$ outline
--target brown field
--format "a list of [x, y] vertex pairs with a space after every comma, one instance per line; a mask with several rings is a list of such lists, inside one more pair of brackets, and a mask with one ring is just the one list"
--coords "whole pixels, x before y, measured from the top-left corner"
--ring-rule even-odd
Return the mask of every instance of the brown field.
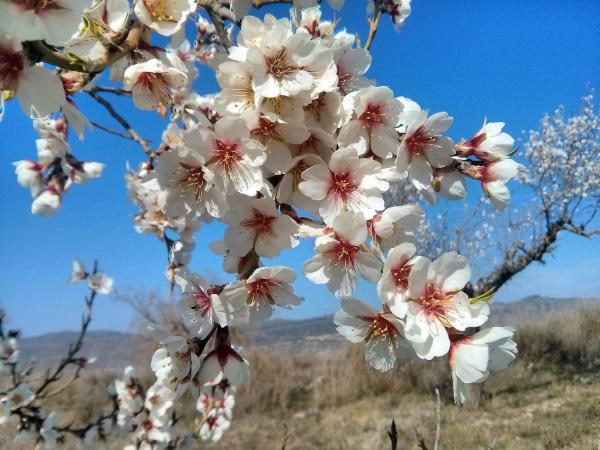
[[[436, 406], [435, 387], [441, 392], [441, 449], [600, 449], [600, 307], [551, 316], [539, 325], [520, 325], [517, 337], [520, 352], [518, 360], [506, 371], [492, 375], [483, 387], [479, 407], [457, 407], [451, 403], [451, 384], [444, 361], [428, 364], [407, 361], [390, 374], [378, 374], [366, 365], [358, 348], [347, 345], [333, 346], [322, 352], [311, 350], [285, 354], [264, 350], [249, 353], [252, 370], [251, 381], [238, 391], [232, 426], [220, 443], [206, 444], [198, 448], [243, 450], [256, 449], [390, 449], [387, 431], [393, 418], [398, 426], [399, 440], [398, 449], [433, 448], [436, 424]], [[58, 410], [64, 421], [82, 422], [97, 416], [99, 405], [109, 404], [104, 388], [114, 374], [98, 371], [87, 374], [66, 391], [51, 399], [51, 407]], [[192, 424], [193, 411], [183, 411], [182, 424]], [[0, 438], [0, 448], [16, 448], [10, 443]], [[150, 384], [152, 375], [147, 372], [142, 378]], [[425, 442], [419, 447], [418, 433]]]

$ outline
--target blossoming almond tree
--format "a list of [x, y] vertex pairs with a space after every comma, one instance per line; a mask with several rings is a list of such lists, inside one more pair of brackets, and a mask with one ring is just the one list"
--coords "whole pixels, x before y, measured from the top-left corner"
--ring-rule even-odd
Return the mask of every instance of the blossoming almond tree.
[[[491, 372], [505, 367], [516, 354], [511, 328], [497, 328], [476, 332], [489, 316], [488, 295], [470, 298], [464, 291], [472, 273], [467, 259], [451, 251], [432, 261], [420, 254], [415, 233], [427, 212], [416, 204], [391, 204], [385, 200], [392, 186], [414, 185], [422, 198], [432, 201], [439, 195], [455, 200], [465, 197], [468, 177], [474, 179], [500, 209], [511, 200], [507, 185], [521, 167], [511, 159], [513, 142], [498, 123], [488, 123], [469, 140], [455, 144], [445, 135], [453, 120], [445, 111], [429, 115], [416, 103], [368, 80], [369, 51], [384, 14], [399, 29], [410, 14], [410, 0], [375, 0], [368, 3], [370, 31], [363, 47], [355, 36], [337, 28], [338, 22], [324, 20], [316, 1], [293, 1], [289, 19], [266, 14], [262, 20], [250, 14], [252, 6], [260, 8], [273, 1], [165, 0], [96, 0], [92, 2], [0, 0], [0, 42], [12, 42], [0, 48], [0, 85], [3, 101], [18, 97], [39, 134], [37, 160], [21, 160], [14, 163], [18, 182], [33, 193], [32, 213], [48, 216], [60, 209], [67, 189], [101, 175], [102, 164], [76, 159], [66, 136], [71, 129], [81, 138], [90, 123], [75, 102], [88, 94], [118, 122], [124, 133], [96, 123], [96, 127], [136, 142], [143, 152], [144, 161], [126, 174], [128, 196], [140, 210], [133, 220], [135, 229], [164, 241], [168, 249], [166, 275], [171, 288], [181, 291], [181, 313], [190, 335], [167, 335], [155, 329], [159, 345], [150, 362], [157, 381], [145, 390], [130, 367], [111, 390], [115, 408], [81, 429], [62, 424], [56, 414], [37, 406], [47, 386], [61, 377], [64, 367], [75, 362], [80, 346], [73, 346], [66, 361], [38, 387], [32, 387], [17, 365], [15, 336], [2, 336], [0, 361], [13, 375], [13, 388], [1, 394], [3, 416], [17, 418], [18, 441], [36, 442], [49, 449], [70, 435], [89, 447], [123, 436], [131, 448], [196, 448], [195, 439], [218, 440], [231, 423], [235, 388], [250, 376], [250, 363], [230, 336], [230, 327], [246, 322], [259, 327], [279, 308], [294, 308], [303, 300], [293, 289], [294, 270], [264, 261], [296, 248], [301, 239], [315, 239], [314, 255], [303, 264], [303, 275], [316, 284], [323, 284], [342, 301], [334, 320], [340, 333], [352, 342], [364, 346], [366, 361], [378, 371], [389, 371], [404, 358], [449, 358], [458, 403], [463, 401], [464, 384], [482, 381]], [[215, 220], [227, 225], [222, 241], [211, 244], [211, 250], [224, 257], [223, 270], [238, 275], [235, 282], [211, 285], [188, 269], [195, 251], [195, 236], [203, 223]], [[159, 146], [152, 147], [108, 101], [110, 95], [130, 96], [134, 107], [170, 118]], [[95, 268], [90, 273], [77, 261], [70, 281], [87, 280], [92, 293], [85, 304], [91, 309], [95, 295], [110, 293], [113, 281]], [[215, 96], [197, 92], [194, 83], [200, 62], [215, 70], [221, 90]], [[200, 415], [197, 430], [182, 430], [177, 418], [178, 405], [192, 395]], [[377, 286], [381, 304], [377, 309], [351, 296], [358, 286], [358, 276]], [[41, 105], [30, 80], [35, 73], [54, 86]], [[193, 20], [197, 20], [195, 36], [188, 36]], [[332, 7], [341, 8], [344, 1], [334, 1]], [[210, 20], [194, 14], [203, 10]]]

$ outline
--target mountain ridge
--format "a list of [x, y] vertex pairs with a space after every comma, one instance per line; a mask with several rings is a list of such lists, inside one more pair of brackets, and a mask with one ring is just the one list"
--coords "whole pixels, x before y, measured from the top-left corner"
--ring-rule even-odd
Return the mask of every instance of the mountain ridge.
[[[332, 314], [322, 316], [299, 320], [281, 319], [274, 319], [261, 329], [244, 329], [242, 334], [244, 342], [250, 347], [256, 347], [282, 353], [302, 351], [320, 351], [339, 347], [346, 341], [336, 333]], [[141, 359], [147, 355], [153, 345], [145, 336], [136, 333], [105, 330], [93, 330], [87, 335], [81, 355], [97, 358], [94, 367], [100, 369], [121, 370], [128, 365], [148, 364]], [[493, 304], [493, 312], [488, 323], [492, 325], [513, 325], [517, 326], [546, 318], [550, 315], [594, 305], [600, 305], [600, 298], [556, 298], [534, 295], [512, 302], [499, 302]], [[36, 360], [38, 367], [47, 367], [55, 364], [66, 354], [69, 344], [76, 339], [78, 331], [59, 331], [20, 339], [21, 361]]]

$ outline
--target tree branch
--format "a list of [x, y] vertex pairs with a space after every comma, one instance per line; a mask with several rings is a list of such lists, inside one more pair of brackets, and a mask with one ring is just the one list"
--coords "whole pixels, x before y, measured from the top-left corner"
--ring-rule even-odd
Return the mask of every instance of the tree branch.
[[99, 92], [103, 92], [110, 93], [115, 95], [124, 96], [130, 96], [131, 92], [121, 88], [119, 88], [108, 86], [95, 85], [86, 90], [96, 93]]
[[103, 125], [95, 121], [91, 120], [90, 122], [94, 127], [104, 131], [110, 134], [111, 134], [115, 135], [124, 139], [133, 140], [133, 138], [128, 134], [117, 131]]
[[[90, 295], [85, 297], [85, 302], [87, 309], [82, 319], [82, 323], [79, 334], [75, 342], [75, 343], [69, 345], [69, 349], [66, 357], [62, 359], [56, 368], [52, 373], [48, 372], [47, 373], [41, 385], [36, 389], [35, 394], [37, 398], [45, 398], [44, 390], [49, 386], [59, 380], [62, 375], [63, 370], [70, 364], [79, 364], [79, 368], [75, 371], [77, 377], [82, 367], [80, 362], [74, 356], [81, 350], [85, 336], [92, 318], [92, 312], [95, 298], [97, 294], [93, 289], [90, 289]], [[93, 276], [98, 272], [97, 263], [95, 263], [94, 268], [91, 275]]]
[[64, 53], [50, 47], [43, 41], [34, 41], [28, 42], [29, 48], [44, 62], [64, 69], [93, 74], [102, 72], [106, 68], [129, 53], [137, 47], [142, 37], [145, 26], [140, 21], [136, 19], [131, 25], [124, 40], [118, 45], [111, 49], [107, 49], [106, 53], [102, 57], [95, 60], [84, 61], [75, 59]]
[[257, 9], [259, 9], [265, 6], [276, 4], [292, 4], [294, 0], [256, 0], [251, 4]]
[[370, 18], [368, 19], [370, 27], [369, 30], [369, 34], [366, 42], [364, 46], [365, 50], [369, 50], [372, 44], [376, 34], [380, 20], [382, 14], [380, 9], [378, 8], [377, 12], [374, 18]]
[[[522, 271], [534, 261], [543, 262], [544, 256], [552, 251], [552, 246], [556, 241], [560, 232], [567, 229], [565, 219], [561, 217], [549, 225], [544, 235], [531, 247], [527, 248], [520, 242], [514, 245], [512, 249], [507, 253], [502, 263], [488, 275], [481, 278], [471, 287], [464, 290], [471, 297], [476, 296], [488, 291], [493, 288], [498, 289], [516, 275]], [[516, 257], [517, 251], [522, 251], [521, 255]]]
[[154, 157], [155, 153], [153, 149], [148, 145], [148, 141], [140, 136], [136, 130], [116, 111], [112, 104], [98, 94], [92, 91], [86, 91], [87, 93], [106, 109], [109, 114], [126, 130], [131, 139], [140, 145], [145, 153], [150, 157]]

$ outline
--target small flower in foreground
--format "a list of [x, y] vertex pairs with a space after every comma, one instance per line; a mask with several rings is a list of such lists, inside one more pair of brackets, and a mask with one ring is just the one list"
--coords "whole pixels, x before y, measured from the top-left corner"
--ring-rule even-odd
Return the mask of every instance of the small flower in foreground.
[[393, 368], [398, 357], [402, 355], [409, 356], [408, 346], [402, 344], [404, 325], [402, 321], [393, 315], [384, 311], [378, 312], [365, 302], [349, 297], [341, 300], [342, 309], [338, 310], [334, 317], [334, 321], [340, 334], [353, 343], [365, 343], [365, 360], [375, 369], [382, 372], [387, 372]]
[[159, 348], [154, 352], [151, 362], [151, 367], [155, 374], [157, 381], [171, 387], [180, 393], [184, 390], [180, 387], [184, 382], [189, 381], [195, 376], [198, 371], [200, 364], [199, 358], [190, 346], [186, 338], [179, 336], [168, 336]]
[[216, 442], [220, 440], [225, 430], [229, 428], [231, 422], [224, 415], [212, 410], [208, 415], [204, 421], [200, 429], [200, 438], [205, 441], [210, 440]]
[[171, 92], [184, 88], [187, 84], [188, 78], [186, 74], [180, 70], [176, 68], [168, 66], [157, 59], [152, 59], [146, 62], [135, 64], [127, 68], [124, 74], [124, 89], [132, 92], [133, 101], [137, 107], [143, 110], [153, 110], [160, 106], [165, 107], [169, 105], [171, 101]]
[[343, 211], [362, 212], [367, 219], [372, 218], [376, 213], [385, 207], [382, 195], [389, 187], [388, 183], [375, 177], [382, 166], [374, 160], [359, 158], [354, 148], [349, 147], [334, 152], [328, 165], [324, 164], [316, 164], [302, 172], [303, 181], [298, 185], [301, 192], [308, 197], [318, 202], [319, 206], [319, 212], [327, 225], [331, 226], [335, 218]]
[[490, 327], [482, 330], [470, 336], [458, 335], [451, 335], [451, 345], [449, 355], [449, 361], [452, 372], [455, 403], [464, 404], [466, 393], [466, 384], [483, 382], [491, 372], [503, 370], [514, 360], [517, 352], [517, 346], [513, 339], [515, 328], [511, 327]]
[[190, 14], [197, 9], [195, 0], [138, 0], [135, 4], [134, 11], [136, 15], [142, 23], [162, 35], [167, 36], [171, 36], [181, 29]]
[[397, 153], [399, 142], [398, 132], [394, 129], [399, 125], [400, 116], [403, 106], [401, 102], [395, 98], [393, 93], [388, 87], [375, 87], [371, 86], [360, 90], [344, 98], [343, 105], [348, 115], [353, 113], [357, 116], [341, 128], [338, 140], [340, 146], [351, 146], [356, 148], [360, 156], [370, 151], [379, 157], [386, 159]]
[[238, 192], [252, 197], [264, 187], [263, 175], [260, 166], [264, 164], [267, 156], [263, 145], [259, 142], [250, 138], [250, 132], [242, 119], [231, 117], [225, 117], [215, 123], [214, 132], [208, 129], [201, 128], [192, 131], [184, 137], [184, 145], [186, 149], [199, 151], [208, 166], [214, 174], [215, 183], [227, 194]]
[[381, 262], [364, 245], [367, 238], [367, 227], [363, 213], [343, 212], [333, 220], [333, 233], [327, 234], [317, 238], [315, 247], [316, 255], [303, 263], [304, 274], [312, 282], [318, 284], [327, 284], [328, 289], [339, 297], [351, 295], [357, 286], [356, 273], [360, 273], [363, 278], [370, 282], [376, 282], [381, 274]]
[[107, 295], [111, 293], [113, 285], [113, 279], [108, 276], [102, 272], [98, 272], [89, 276], [88, 282], [89, 288], [99, 294]]
[[461, 291], [469, 280], [471, 273], [470, 266], [466, 258], [454, 252], [449, 252], [439, 257], [432, 263], [428, 258], [422, 258], [412, 265], [409, 276], [407, 296], [410, 300], [406, 317], [406, 328], [411, 331], [406, 337], [411, 341], [416, 352], [420, 358], [427, 359], [445, 355], [450, 349], [450, 341], [447, 329], [452, 328], [462, 331], [469, 327], [476, 327], [481, 325], [487, 320], [489, 313], [489, 306], [485, 301], [471, 304], [467, 295]]
[[230, 225], [225, 232], [224, 241], [226, 247], [233, 256], [244, 256], [254, 249], [258, 255], [271, 258], [279, 255], [282, 249], [293, 248], [297, 246], [299, 242], [295, 235], [298, 233], [298, 225], [292, 218], [285, 214], [279, 214], [275, 202], [269, 198], [251, 199], [241, 196], [230, 198], [230, 209], [222, 220]]
[[57, 211], [60, 206], [61, 202], [61, 196], [59, 192], [55, 189], [51, 187], [48, 187], [37, 196], [32, 203], [31, 210], [33, 214], [38, 214], [43, 217], [50, 217]]
[[34, 199], [40, 192], [43, 186], [42, 177], [43, 166], [41, 164], [34, 161], [26, 160], [21, 160], [12, 163], [15, 167], [15, 173], [17, 176], [17, 181], [22, 187], [29, 188]]
[[249, 311], [249, 324], [253, 326], [262, 326], [271, 316], [275, 305], [283, 308], [290, 309], [300, 304], [303, 299], [295, 295], [291, 285], [296, 277], [295, 272], [291, 269], [282, 266], [258, 267], [247, 280], [239, 280], [227, 286], [222, 295], [231, 303]]
[[237, 385], [245, 383], [249, 376], [250, 367], [247, 361], [236, 351], [229, 345], [220, 341], [214, 350], [208, 353], [203, 360], [198, 375], [200, 385], [211, 384], [216, 384], [225, 379], [233, 385]]
[[481, 179], [482, 187], [484, 191], [497, 209], [501, 210], [507, 207], [510, 201], [511, 197], [510, 191], [506, 185], [509, 181], [517, 175], [522, 166], [510, 158], [490, 163], [486, 167]]
[[452, 164], [454, 152], [452, 140], [442, 135], [451, 126], [453, 118], [444, 112], [436, 113], [428, 117], [426, 111], [418, 110], [406, 115], [407, 123], [407, 128], [401, 142], [396, 160], [396, 168], [399, 173], [407, 172], [414, 186], [420, 190], [428, 189], [432, 184], [434, 168], [441, 168]]
[[164, 425], [170, 419], [169, 415], [174, 405], [175, 396], [175, 392], [158, 382], [157, 382], [147, 389], [144, 406], [148, 410], [153, 421], [156, 423]]
[[73, 267], [69, 282], [71, 284], [75, 284], [87, 278], [89, 274], [85, 269], [83, 263], [76, 258], [72, 263], [72, 267]]
[[197, 332], [198, 338], [205, 338], [211, 331], [215, 323], [223, 327], [227, 325], [232, 320], [234, 309], [230, 302], [227, 301], [223, 295], [219, 295], [214, 287], [209, 286], [201, 276], [195, 273], [181, 273], [176, 276], [176, 282], [182, 290], [181, 308], [183, 311], [183, 317], [187, 324], [192, 325], [192, 331]]
[[390, 250], [384, 264], [382, 276], [377, 285], [378, 295], [383, 302], [388, 305], [391, 312], [399, 318], [405, 318], [408, 308], [408, 300], [407, 295], [409, 280], [409, 276], [413, 265], [421, 259], [421, 256], [414, 256], [416, 249], [415, 243], [405, 242]]
[[469, 140], [461, 142], [455, 146], [457, 154], [467, 157], [474, 156], [481, 160], [488, 161], [494, 161], [508, 158], [508, 155], [513, 151], [514, 139], [506, 133], [501, 131], [504, 126], [504, 122], [495, 122], [491, 123], [485, 123], [481, 129]]

